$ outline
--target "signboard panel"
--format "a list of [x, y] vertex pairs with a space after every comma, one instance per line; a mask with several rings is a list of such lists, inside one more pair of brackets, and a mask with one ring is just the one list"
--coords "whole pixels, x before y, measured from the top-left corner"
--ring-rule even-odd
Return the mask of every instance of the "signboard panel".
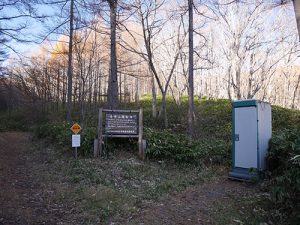
[[138, 117], [139, 113], [137, 112], [106, 112], [105, 115], [105, 128], [104, 133], [108, 135], [138, 135], [139, 127]]
[[80, 135], [72, 135], [72, 147], [80, 147]]
[[142, 159], [145, 159], [145, 140], [143, 140], [143, 109], [135, 110], [116, 110], [104, 109], [100, 108], [98, 116], [98, 138], [95, 142], [94, 151], [94, 156], [98, 157], [102, 155], [103, 143], [106, 139], [103, 140], [103, 137], [110, 138], [137, 138], [138, 142], [139, 154]]

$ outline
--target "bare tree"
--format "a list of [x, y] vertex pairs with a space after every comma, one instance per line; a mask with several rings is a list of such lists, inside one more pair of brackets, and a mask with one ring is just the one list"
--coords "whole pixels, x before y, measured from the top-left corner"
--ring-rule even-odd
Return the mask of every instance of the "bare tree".
[[[137, 18], [141, 26], [141, 33], [138, 33], [128, 30], [131, 34], [132, 38], [138, 43], [137, 37], [141, 38], [143, 43], [143, 48], [138, 49], [133, 47], [125, 40], [123, 40], [124, 48], [135, 53], [141, 57], [147, 62], [149, 69], [157, 84], [162, 96], [162, 101], [159, 113], [159, 116], [164, 119], [164, 126], [167, 128], [168, 124], [166, 106], [166, 98], [171, 79], [173, 75], [182, 49], [184, 45], [184, 40], [187, 34], [184, 30], [182, 34], [183, 26], [182, 21], [180, 21], [176, 32], [168, 37], [159, 36], [163, 29], [166, 22], [170, 22], [170, 18], [164, 19], [160, 18], [163, 15], [159, 15], [159, 11], [163, 5], [164, 2], [154, 1], [155, 2], [138, 1], [134, 7], [137, 11]], [[159, 57], [163, 55], [163, 50], [166, 55], [164, 61], [159, 61]], [[164, 64], [162, 66], [158, 66], [160, 62]], [[156, 39], [160, 39], [160, 42], [155, 42]], [[170, 44], [176, 47], [170, 48]], [[166, 66], [169, 68], [161, 69]]]
[[189, 135], [193, 137], [194, 131], [194, 60], [193, 55], [194, 51], [193, 38], [194, 29], [193, 28], [193, 9], [194, 5], [193, 4], [193, 0], [188, 0], [188, 2], [189, 26], [188, 31], [189, 35], [188, 39], [189, 45], [189, 52], [188, 71], [189, 75], [188, 78], [188, 82], [189, 86], [188, 91], [189, 106], [188, 113], [188, 125]]
[[300, 1], [298, 0], [293, 0], [293, 2], [295, 13], [297, 25], [299, 37], [299, 41], [300, 39]]
[[[251, 98], [259, 91], [268, 75], [279, 61], [280, 61], [282, 57], [280, 57], [271, 63], [270, 61], [276, 51], [276, 45], [283, 40], [278, 38], [271, 40], [265, 37], [265, 33], [268, 27], [264, 24], [264, 19], [267, 13], [267, 8], [263, 1], [258, 1], [254, 4], [247, 5], [242, 3], [236, 2], [229, 5], [216, 5], [213, 11], [218, 17], [223, 27], [225, 28], [222, 35], [228, 46], [223, 48], [223, 52], [227, 60], [227, 67], [228, 97], [240, 99], [246, 97]], [[249, 65], [248, 94], [244, 94], [243, 79], [247, 65]], [[259, 82], [254, 86], [254, 74], [259, 73]], [[234, 96], [230, 89], [233, 88]]]
[[108, 104], [111, 109], [116, 109], [118, 106], [118, 86], [117, 65], [116, 44], [116, 37], [117, 17], [117, 7], [118, 3], [117, 0], [107, 0], [109, 4], [110, 10], [110, 36], [111, 44], [110, 56], [111, 54], [110, 61], [110, 73], [108, 87]]
[[20, 1], [20, 0], [15, 1], [7, 0], [2, 0], [0, 4], [0, 33], [2, 41], [0, 41], [0, 45], [2, 49], [6, 49], [15, 53], [19, 53], [17, 49], [14, 47], [14, 43], [18, 42], [21, 43], [33, 43], [35, 40], [34, 36], [29, 32], [30, 24], [34, 23], [38, 21], [43, 21], [47, 17], [44, 15], [38, 15], [36, 9], [40, 4], [42, 0], [24, 0]]
[[67, 102], [67, 118], [68, 122], [71, 122], [71, 116], [72, 98], [72, 86], [73, 68], [73, 64], [72, 60], [73, 52], [73, 33], [74, 29], [73, 25], [74, 19], [74, 0], [71, 0], [70, 5], [70, 13], [69, 32], [69, 42], [68, 61], [68, 83]]

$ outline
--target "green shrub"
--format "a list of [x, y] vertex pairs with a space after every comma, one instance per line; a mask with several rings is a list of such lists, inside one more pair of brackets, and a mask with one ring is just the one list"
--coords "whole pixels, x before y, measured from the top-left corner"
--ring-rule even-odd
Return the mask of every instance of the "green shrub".
[[186, 161], [184, 162], [208, 161], [218, 163], [228, 163], [230, 156], [230, 143], [225, 141], [212, 139], [198, 140], [192, 140], [185, 135], [181, 134], [175, 134], [168, 131], [157, 131], [153, 129], [147, 128], [145, 130], [145, 137], [147, 141], [147, 154], [150, 158], [163, 159], [171, 159], [180, 162]]
[[284, 129], [274, 134], [270, 142], [270, 146], [268, 160], [273, 165], [270, 167], [271, 173], [271, 178], [268, 183], [268, 186], [271, 192], [271, 199], [272, 203], [282, 216], [282, 222], [290, 224], [299, 224], [296, 222], [294, 223], [294, 220], [300, 222], [300, 216], [299, 214], [300, 210], [300, 163], [299, 159], [300, 151], [300, 128], [291, 128], [289, 129]]
[[49, 122], [39, 126], [36, 130], [36, 136], [39, 138], [45, 138], [54, 143], [60, 145], [64, 146], [65, 145], [70, 145], [71, 143], [71, 135], [72, 133], [70, 129], [71, 125], [69, 123], [63, 122], [57, 122], [53, 123]]
[[81, 145], [80, 150], [81, 148], [81, 153], [85, 156], [89, 156], [91, 153], [92, 152], [94, 139], [96, 138], [97, 131], [95, 127], [91, 127], [89, 128], [85, 128], [82, 133], [81, 141]]
[[[175, 104], [174, 100], [169, 96], [167, 96], [166, 103], [167, 116], [169, 127], [167, 128], [169, 128], [176, 132], [181, 132], [181, 133], [186, 131], [187, 120], [185, 119], [188, 108], [186, 103], [184, 102], [180, 105]], [[158, 113], [160, 109], [161, 103], [161, 96], [158, 96], [157, 101], [157, 117], [153, 119], [152, 112], [152, 105], [151, 98], [148, 96], [144, 96], [141, 101], [140, 103], [143, 108], [144, 126], [159, 129], [164, 129], [164, 122], [163, 118], [158, 116]]]
[[[70, 124], [65, 122], [53, 123], [50, 122], [48, 123], [43, 124], [37, 128], [36, 132], [36, 136], [39, 138], [44, 138], [60, 146], [71, 146], [71, 138], [72, 132], [70, 129], [71, 125]], [[96, 128], [92, 127], [88, 128], [84, 128], [81, 132], [81, 146], [79, 150], [80, 154], [84, 156], [87, 156], [91, 154], [91, 152], [93, 145], [93, 141], [96, 137]]]
[[195, 114], [196, 112], [195, 136], [198, 138], [205, 138], [209, 139], [211, 138], [220, 140], [231, 141], [231, 133], [232, 125], [231, 111], [232, 113], [231, 103], [229, 100], [220, 99], [216, 100], [205, 100], [197, 101], [195, 105], [196, 105]]
[[294, 127], [300, 124], [300, 111], [298, 110], [287, 109], [279, 106], [272, 106], [272, 127], [274, 131], [278, 131], [282, 129], [290, 127]]
[[27, 117], [23, 112], [16, 111], [9, 114], [7, 113], [1, 113], [0, 116], [0, 132], [3, 131], [28, 131], [29, 128], [31, 124], [29, 119]]

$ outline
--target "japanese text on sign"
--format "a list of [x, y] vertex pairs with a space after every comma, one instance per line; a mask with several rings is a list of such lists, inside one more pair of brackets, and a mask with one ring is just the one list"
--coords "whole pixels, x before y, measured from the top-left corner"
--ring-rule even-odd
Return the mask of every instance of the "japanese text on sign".
[[105, 120], [105, 133], [108, 134], [131, 135], [137, 135], [138, 133], [138, 114], [136, 113], [106, 113]]

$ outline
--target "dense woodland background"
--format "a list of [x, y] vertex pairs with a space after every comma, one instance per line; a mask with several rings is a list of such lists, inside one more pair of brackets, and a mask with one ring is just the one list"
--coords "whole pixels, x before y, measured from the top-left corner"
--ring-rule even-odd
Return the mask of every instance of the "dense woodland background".
[[[68, 97], [68, 83], [71, 83], [71, 92], [73, 109], [82, 121], [90, 112], [95, 112], [101, 103], [106, 102], [110, 80], [116, 85], [114, 93], [121, 104], [117, 107], [125, 107], [126, 102], [138, 102], [142, 95], [152, 95], [153, 116], [164, 115], [164, 97], [171, 96], [179, 106], [183, 96], [189, 95], [189, 71], [193, 71], [194, 82], [193, 93], [194, 97], [214, 99], [224, 98], [232, 100], [254, 98], [289, 108], [300, 108], [299, 85], [300, 81], [299, 64], [299, 39], [292, 2], [284, 1], [194, 1], [189, 2], [194, 7], [188, 9], [188, 2], [170, 0], [120, 1], [111, 0], [103, 1], [50, 1], [36, 1], [3, 1], [0, 11], [2, 16], [0, 21], [1, 53], [3, 64], [1, 72], [0, 94], [1, 108], [10, 111], [28, 106], [44, 112], [67, 107]], [[193, 29], [193, 61], [189, 70], [189, 29]], [[20, 43], [36, 46], [30, 54], [22, 55], [17, 48]], [[31, 24], [42, 23], [43, 29], [37, 34], [33, 34]], [[115, 58], [112, 58], [112, 32], [115, 24]], [[156, 96], [162, 96], [163, 100], [160, 109], [156, 105]], [[190, 22], [189, 9], [193, 11], [193, 21]], [[68, 74], [73, 76], [68, 82]], [[72, 64], [68, 66], [71, 55]]]

